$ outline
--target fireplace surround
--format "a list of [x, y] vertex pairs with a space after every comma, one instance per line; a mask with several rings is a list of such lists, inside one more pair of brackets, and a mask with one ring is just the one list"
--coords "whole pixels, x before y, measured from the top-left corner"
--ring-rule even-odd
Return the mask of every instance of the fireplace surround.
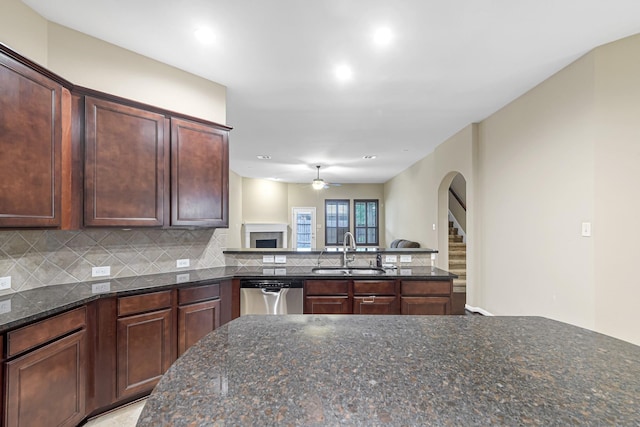
[[276, 240], [276, 248], [287, 248], [288, 230], [288, 224], [284, 223], [244, 223], [244, 248], [258, 248], [258, 241]]

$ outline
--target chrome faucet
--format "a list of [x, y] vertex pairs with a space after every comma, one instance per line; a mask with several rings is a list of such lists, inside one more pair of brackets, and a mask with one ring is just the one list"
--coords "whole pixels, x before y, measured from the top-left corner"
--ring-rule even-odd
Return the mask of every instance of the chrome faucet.
[[357, 248], [355, 238], [351, 232], [345, 232], [343, 239], [343, 267], [348, 269], [348, 263], [355, 261], [355, 252], [351, 258], [347, 257], [347, 237], [350, 237], [350, 247], [354, 252]]

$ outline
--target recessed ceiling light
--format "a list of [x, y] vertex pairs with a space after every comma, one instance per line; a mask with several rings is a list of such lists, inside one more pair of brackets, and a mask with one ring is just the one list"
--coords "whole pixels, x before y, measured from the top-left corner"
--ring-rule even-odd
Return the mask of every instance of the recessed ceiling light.
[[373, 38], [374, 43], [378, 46], [385, 46], [389, 45], [393, 37], [391, 30], [387, 27], [381, 27], [376, 29], [374, 33]]
[[211, 29], [207, 27], [199, 27], [194, 33], [195, 36], [197, 40], [204, 44], [209, 44], [213, 43], [214, 40], [215, 42], [215, 35]]
[[363, 159], [374, 159], [378, 156], [374, 155], [367, 155], [363, 156]]
[[335, 74], [339, 81], [346, 81], [351, 79], [353, 75], [353, 71], [352, 71], [351, 67], [345, 64], [342, 64], [335, 67]]
[[257, 158], [261, 160], [270, 160], [271, 158], [271, 156], [267, 155], [257, 155]]

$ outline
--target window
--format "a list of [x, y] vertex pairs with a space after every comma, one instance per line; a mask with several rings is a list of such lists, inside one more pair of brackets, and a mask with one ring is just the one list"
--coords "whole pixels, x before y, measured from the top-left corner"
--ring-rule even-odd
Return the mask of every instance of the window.
[[379, 245], [378, 232], [378, 200], [354, 200], [354, 218], [356, 243], [359, 245]]
[[349, 214], [350, 200], [333, 200], [327, 199], [325, 202], [325, 245], [343, 245], [344, 233], [350, 231]]

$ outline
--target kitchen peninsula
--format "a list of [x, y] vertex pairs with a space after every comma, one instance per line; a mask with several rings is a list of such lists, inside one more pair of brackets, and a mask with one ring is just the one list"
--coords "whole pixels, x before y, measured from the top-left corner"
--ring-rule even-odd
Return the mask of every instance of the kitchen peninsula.
[[640, 421], [640, 347], [564, 323], [538, 317], [428, 316], [247, 316], [234, 320], [203, 339], [180, 358], [163, 377], [149, 398], [138, 422], [138, 427], [234, 425], [522, 425], [637, 425]]

